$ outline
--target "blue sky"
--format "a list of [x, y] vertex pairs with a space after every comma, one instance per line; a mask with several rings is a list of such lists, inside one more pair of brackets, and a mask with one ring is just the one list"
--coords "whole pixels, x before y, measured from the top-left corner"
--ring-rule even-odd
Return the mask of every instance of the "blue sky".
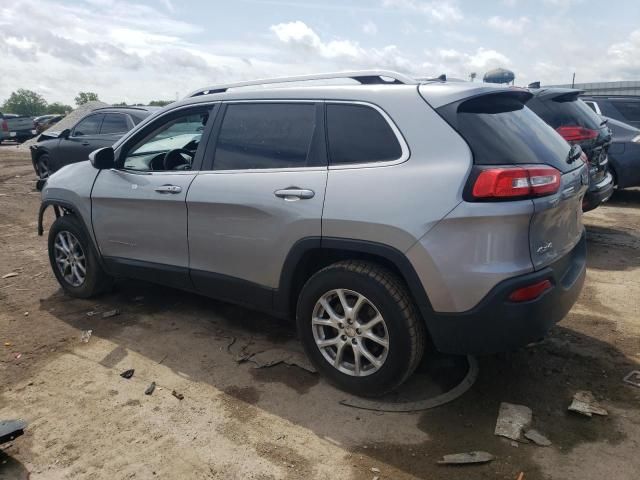
[[203, 85], [245, 79], [347, 69], [386, 68], [421, 76], [445, 74], [465, 78], [474, 71], [480, 79], [489, 68], [504, 67], [514, 70], [519, 84], [540, 80], [545, 83], [569, 83], [575, 70], [577, 81], [640, 79], [640, 1], [632, 0], [608, 2], [585, 0], [504, 0], [482, 1], [444, 0], [308, 0], [237, 0], [233, 1], [177, 0], [10, 0], [0, 5], [0, 102], [17, 88], [30, 88], [43, 94], [48, 100], [70, 102], [79, 90], [95, 90], [104, 101], [146, 102], [158, 98], [173, 99]]

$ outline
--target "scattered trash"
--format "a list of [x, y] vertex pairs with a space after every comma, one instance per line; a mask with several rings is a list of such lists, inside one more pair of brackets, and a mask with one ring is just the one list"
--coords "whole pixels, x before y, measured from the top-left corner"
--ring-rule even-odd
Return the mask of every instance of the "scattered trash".
[[133, 369], [128, 369], [121, 373], [120, 375], [122, 378], [129, 379], [134, 375], [135, 370]]
[[154, 391], [156, 386], [156, 383], [155, 382], [151, 382], [151, 383], [144, 392], [146, 396], [147, 395], [151, 395]]
[[15, 360], [19, 360], [22, 356], [22, 354], [18, 352], [14, 353], [14, 358]]
[[543, 435], [535, 429], [529, 429], [524, 434], [525, 438], [526, 438], [536, 444], [536, 445], [546, 447], [552, 444], [550, 440], [549, 440]]
[[520, 472], [516, 480], [524, 480], [524, 472]]
[[514, 440], [522, 440], [523, 430], [531, 424], [532, 418], [532, 410], [526, 406], [502, 402], [500, 408], [498, 417], [494, 433], [496, 435], [505, 437]]
[[487, 452], [481, 451], [473, 451], [471, 452], [454, 454], [444, 455], [442, 459], [438, 461], [438, 464], [450, 465], [459, 464], [469, 464], [486, 463], [491, 461], [495, 459], [494, 455]]
[[87, 317], [92, 317], [98, 314], [100, 312], [94, 311], [90, 311], [86, 313]]
[[0, 420], [0, 444], [12, 441], [23, 434], [27, 424], [24, 420]]
[[306, 356], [301, 352], [293, 351], [281, 348], [273, 348], [254, 354], [244, 360], [255, 364], [255, 368], [265, 368], [274, 366], [279, 364], [284, 363], [290, 366], [296, 366], [311, 373], [317, 373], [317, 371], [310, 362]]
[[376, 468], [377, 467], [373, 467], [369, 470], [371, 470], [371, 472], [376, 473], [380, 473], [380, 469]]
[[2, 276], [2, 279], [6, 279], [18, 276], [19, 274], [16, 272], [11, 272]]
[[607, 411], [599, 405], [591, 391], [578, 391], [574, 396], [571, 404], [568, 408], [569, 411], [573, 411], [584, 415], [590, 417], [594, 414], [604, 416], [608, 415]]
[[183, 400], [184, 399], [184, 395], [180, 393], [179, 393], [175, 390], [173, 390], [172, 393], [173, 396], [179, 400]]
[[90, 338], [92, 334], [92, 330], [86, 330], [82, 332], [81, 337], [80, 339], [82, 343], [88, 343]]
[[24, 313], [24, 316], [28, 316], [29, 314], [28, 310], [27, 312], [26, 310]]
[[10, 342], [4, 342], [4, 346], [8, 347], [12, 346], [12, 343]]
[[102, 318], [110, 318], [116, 316], [120, 314], [120, 312], [118, 309], [114, 309], [114, 310], [107, 311], [102, 314]]
[[640, 370], [634, 370], [624, 377], [623, 381], [631, 385], [638, 387], [640, 387]]
[[380, 477], [376, 475], [376, 476], [373, 477], [372, 480], [379, 480]]

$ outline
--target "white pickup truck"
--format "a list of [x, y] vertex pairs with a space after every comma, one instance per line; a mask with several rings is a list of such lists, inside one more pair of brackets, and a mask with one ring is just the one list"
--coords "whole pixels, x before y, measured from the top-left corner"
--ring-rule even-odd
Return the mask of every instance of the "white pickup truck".
[[7, 140], [14, 140], [20, 143], [29, 139], [36, 135], [36, 131], [33, 119], [28, 116], [23, 116], [12, 114], [4, 114], [0, 111], [0, 143]]

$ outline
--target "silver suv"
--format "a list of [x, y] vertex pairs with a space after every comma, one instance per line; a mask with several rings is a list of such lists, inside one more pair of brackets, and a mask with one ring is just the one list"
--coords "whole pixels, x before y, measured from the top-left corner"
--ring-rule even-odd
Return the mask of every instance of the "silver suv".
[[296, 317], [300, 340], [319, 371], [341, 388], [362, 395], [380, 395], [397, 387], [414, 371], [426, 347], [452, 353], [488, 353], [515, 348], [540, 338], [569, 311], [580, 291], [585, 278], [585, 239], [580, 206], [589, 180], [583, 155], [524, 105], [532, 95], [524, 90], [441, 80], [420, 82], [392, 71], [363, 71], [221, 85], [199, 90], [144, 120], [112, 147], [93, 151], [89, 161], [66, 166], [49, 178], [44, 187], [39, 218], [40, 235], [44, 209], [53, 206], [58, 218], [49, 230], [49, 255], [54, 274], [67, 294], [86, 298], [108, 289], [114, 277], [133, 277], [196, 292], [285, 317]]

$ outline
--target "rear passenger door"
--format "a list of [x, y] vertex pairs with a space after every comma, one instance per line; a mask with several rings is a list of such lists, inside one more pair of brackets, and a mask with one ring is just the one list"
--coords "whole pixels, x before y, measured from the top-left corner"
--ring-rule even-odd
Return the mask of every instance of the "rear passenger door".
[[100, 129], [105, 116], [102, 112], [89, 115], [78, 122], [73, 128], [67, 138], [62, 138], [52, 158], [51, 170], [55, 171], [64, 166], [72, 163], [76, 163], [88, 159], [88, 155], [95, 149], [94, 146], [98, 140], [100, 135]]
[[320, 238], [322, 212], [327, 176], [327, 168], [323, 110], [320, 102], [227, 102], [216, 120], [213, 139], [205, 155], [205, 171], [200, 172], [192, 184], [187, 197], [189, 236], [190, 266], [192, 279], [197, 288], [205, 293], [233, 301], [249, 301], [257, 307], [270, 307], [273, 290], [278, 287], [282, 267], [288, 253], [297, 241], [306, 237]]

